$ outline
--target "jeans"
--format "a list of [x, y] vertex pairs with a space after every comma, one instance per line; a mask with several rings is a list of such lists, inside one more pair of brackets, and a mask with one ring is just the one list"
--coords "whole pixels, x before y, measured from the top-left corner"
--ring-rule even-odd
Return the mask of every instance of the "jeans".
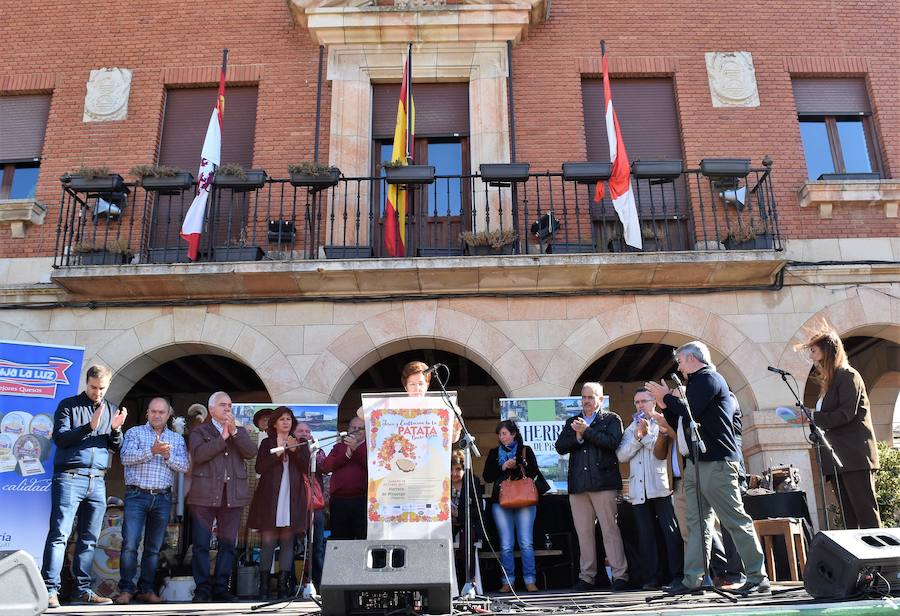
[[[632, 509], [638, 531], [639, 550], [644, 582], [666, 583], [672, 580], [681, 581], [683, 577], [683, 541], [678, 526], [671, 496], [646, 499], [644, 503], [632, 505]], [[661, 530], [666, 552], [668, 577], [663, 577], [658, 555], [657, 528]]]
[[[163, 541], [171, 510], [171, 492], [164, 494], [151, 494], [139, 491], [133, 488], [126, 488], [120, 562], [120, 571], [119, 592], [136, 593], [155, 592], [155, 581], [160, 549]], [[143, 535], [143, 549], [140, 566], [140, 577], [136, 587], [134, 581], [137, 570], [137, 552]]]
[[501, 564], [511, 585], [515, 582], [515, 571], [514, 544], [517, 537], [521, 555], [523, 571], [523, 579], [526, 584], [532, 584], [536, 582], [536, 571], [533, 544], [533, 528], [536, 515], [536, 506], [514, 509], [505, 509], [495, 502], [491, 508], [500, 539], [500, 554]]
[[[191, 505], [193, 531], [192, 572], [196, 586], [195, 595], [208, 596], [212, 593], [223, 593], [229, 591], [231, 574], [235, 558], [236, 545], [243, 507], [211, 507]], [[218, 525], [218, 544], [214, 575], [210, 579], [210, 564], [209, 553], [214, 519]]]
[[77, 514], [78, 521], [76, 545], [72, 568], [78, 595], [91, 592], [91, 573], [95, 546], [101, 529], [106, 507], [106, 496], [105, 481], [103, 477], [90, 477], [70, 472], [60, 472], [53, 476], [51, 487], [51, 509], [48, 532], [43, 555], [42, 576], [50, 596], [59, 594], [61, 570], [65, 559], [66, 545]]

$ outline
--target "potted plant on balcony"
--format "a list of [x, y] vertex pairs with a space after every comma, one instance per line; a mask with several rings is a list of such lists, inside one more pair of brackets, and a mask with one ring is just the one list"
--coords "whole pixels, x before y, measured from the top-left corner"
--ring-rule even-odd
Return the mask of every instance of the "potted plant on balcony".
[[82, 166], [73, 172], [65, 175], [61, 178], [62, 182], [75, 192], [95, 194], [105, 197], [112, 197], [128, 192], [124, 185], [124, 180], [121, 175], [115, 174], [107, 167], [86, 167]]
[[81, 265], [117, 265], [126, 264], [130, 262], [134, 255], [134, 251], [130, 248], [128, 242], [124, 240], [114, 240], [104, 244], [97, 244], [90, 242], [79, 242], [73, 245], [72, 250], [75, 254], [79, 255], [79, 261]]
[[249, 192], [261, 188], [265, 183], [267, 175], [265, 170], [245, 170], [241, 165], [234, 163], [230, 163], [221, 166], [217, 169], [212, 183], [219, 188], [227, 188], [235, 192]]
[[624, 238], [620, 236], [615, 236], [609, 240], [607, 247], [610, 252], [652, 252], [659, 251], [663, 245], [665, 236], [662, 230], [657, 232], [649, 226], [642, 226], [642, 248], [638, 249], [626, 244]]
[[145, 190], [169, 195], [178, 194], [191, 188], [194, 184], [194, 176], [189, 172], [172, 167], [156, 165], [136, 165], [130, 170], [130, 174], [137, 179]]
[[248, 235], [246, 225], [241, 228], [239, 238], [228, 240], [224, 244], [216, 246], [213, 252], [213, 261], [220, 262], [245, 261], [254, 261], [261, 260], [264, 254], [263, 250], [257, 245], [248, 244], [247, 239]]
[[467, 231], [460, 234], [459, 238], [466, 247], [466, 253], [470, 255], [498, 255], [502, 254], [509, 255], [514, 253], [515, 243], [519, 239], [514, 229], [505, 229], [503, 230], [496, 230], [475, 232]]
[[292, 164], [288, 166], [290, 177], [290, 183], [296, 187], [306, 187], [313, 190], [322, 190], [334, 186], [338, 183], [341, 173], [339, 168], [326, 165], [313, 161], [305, 161], [298, 164]]
[[655, 179], [673, 179], [679, 177], [683, 172], [683, 160], [636, 160], [632, 163], [631, 170], [634, 177], [638, 179], [644, 178]]
[[435, 167], [431, 165], [407, 165], [399, 161], [385, 161], [380, 164], [385, 172], [385, 179], [388, 184], [411, 185], [421, 185], [434, 183], [435, 177]]
[[749, 223], [744, 225], [732, 226], [722, 243], [726, 250], [740, 250], [769, 249], [773, 247], [773, 236], [763, 223], [754, 220]]
[[712, 178], [735, 178], [746, 177], [750, 171], [750, 159], [718, 158], [709, 158], [701, 160], [700, 165], [702, 175]]

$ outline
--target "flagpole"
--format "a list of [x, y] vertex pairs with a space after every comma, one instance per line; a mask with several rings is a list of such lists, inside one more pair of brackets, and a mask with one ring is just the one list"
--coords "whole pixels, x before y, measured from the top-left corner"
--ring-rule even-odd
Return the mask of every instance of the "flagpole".
[[406, 156], [407, 164], [411, 163], [413, 159], [413, 145], [411, 142], [413, 133], [412, 131], [410, 102], [412, 98], [411, 94], [412, 90], [412, 42], [408, 42], [407, 73], [406, 79], [407, 83], [405, 104], [407, 117], [406, 126], [407, 135], [406, 138]]

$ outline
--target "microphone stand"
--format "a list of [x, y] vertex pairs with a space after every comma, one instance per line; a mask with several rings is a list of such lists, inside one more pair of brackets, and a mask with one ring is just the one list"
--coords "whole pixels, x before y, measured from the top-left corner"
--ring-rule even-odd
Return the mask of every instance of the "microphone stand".
[[445, 380], [442, 380], [438, 371], [433, 372], [440, 387], [443, 400], [453, 411], [456, 418], [461, 423], [462, 433], [460, 440], [460, 448], [464, 453], [464, 478], [463, 497], [465, 501], [464, 523], [465, 553], [465, 570], [466, 580], [463, 586], [459, 591], [459, 598], [470, 599], [477, 596], [475, 586], [473, 581], [474, 573], [471, 562], [472, 548], [471, 510], [473, 493], [472, 486], [474, 479], [472, 464], [472, 453], [477, 457], [481, 457], [474, 438], [468, 430], [459, 407], [452, 402], [445, 387], [445, 381], [449, 379], [449, 368], [445, 367], [446, 373]]
[[[310, 574], [306, 585], [302, 584], [303, 575], [305, 575], [311, 552], [312, 539], [315, 529], [315, 513], [312, 506], [312, 499], [310, 494], [309, 522], [304, 543], [304, 565], [300, 582], [297, 586], [294, 596], [287, 599], [277, 599], [264, 603], [251, 606], [251, 612], [278, 604], [285, 603], [279, 609], [283, 609], [299, 598], [310, 599], [319, 606], [318, 594], [311, 579], [312, 565], [309, 566]], [[312, 490], [312, 481], [316, 481], [315, 475], [316, 467], [316, 454], [321, 448], [321, 444], [314, 439], [309, 441], [304, 439], [294, 444], [283, 446], [283, 452], [299, 447], [308, 446], [310, 453], [309, 475], [311, 479], [310, 484], [310, 490]], [[346, 436], [349, 432], [339, 432], [333, 435], [323, 437], [321, 441], [335, 441]], [[354, 433], [358, 431], [350, 431]]]
[[[842, 496], [838, 476], [843, 465], [840, 459], [828, 441], [824, 433], [814, 421], [813, 415], [803, 403], [799, 395], [799, 385], [793, 375], [784, 371], [778, 371], [780, 377], [795, 399], [795, 404], [806, 418], [809, 424], [809, 442], [814, 445], [820, 482], [820, 494], [823, 510], [826, 530], [831, 530], [831, 525], [826, 504], [825, 475], [822, 463], [822, 455], [821, 451], [823, 447], [831, 454], [835, 469], [835, 479], [834, 483], [842, 519], [845, 520]], [[786, 377], [789, 374], [794, 381], [796, 388], [789, 383]]]
[[[709, 530], [702, 519], [702, 501], [699, 462], [699, 453], [706, 453], [706, 447], [699, 433], [699, 426], [695, 421], [685, 388], [677, 374], [673, 372], [672, 376], [681, 394], [681, 401], [684, 405], [691, 438], [690, 445], [695, 485], [697, 513], [700, 519], [702, 536], [699, 546], [700, 547], [704, 571], [704, 579], [698, 589], [701, 593], [705, 591], [711, 591], [732, 603], [737, 603], [737, 598], [718, 588], [713, 584], [709, 566], [709, 550], [706, 546], [705, 538]], [[649, 603], [653, 598], [647, 597], [645, 602]]]

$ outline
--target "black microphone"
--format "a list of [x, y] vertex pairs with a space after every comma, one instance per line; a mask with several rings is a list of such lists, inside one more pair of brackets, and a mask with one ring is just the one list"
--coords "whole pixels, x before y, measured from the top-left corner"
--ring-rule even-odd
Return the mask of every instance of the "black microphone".
[[440, 367], [446, 368], [445, 364], [439, 363], [435, 363], [435, 364], [428, 368], [423, 372], [423, 375], [429, 375], [435, 373]]
[[767, 370], [778, 374], [782, 376], [789, 375], [791, 375], [791, 373], [787, 371], [771, 366], [767, 366]]

